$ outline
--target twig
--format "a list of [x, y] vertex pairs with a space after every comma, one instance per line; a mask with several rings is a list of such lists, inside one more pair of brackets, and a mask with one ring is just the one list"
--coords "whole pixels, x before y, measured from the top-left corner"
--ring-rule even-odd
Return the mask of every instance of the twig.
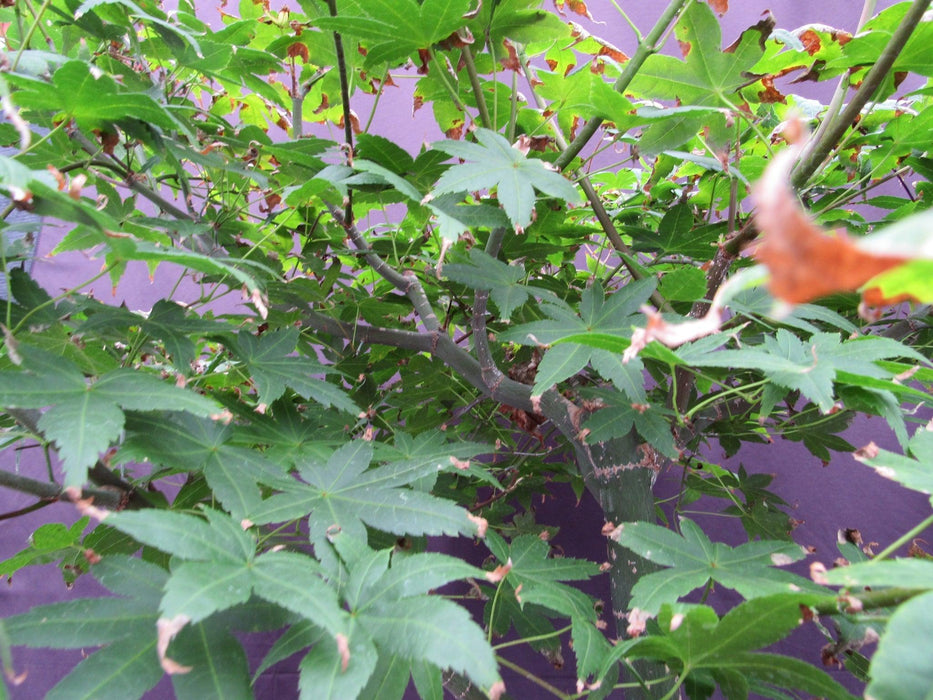
[[478, 74], [469, 45], [465, 46], [462, 50], [463, 59], [477, 105], [482, 126], [487, 129], [494, 129], [494, 128], [481, 87]]
[[922, 17], [931, 4], [931, 0], [915, 0], [894, 32], [877, 60], [866, 75], [861, 85], [846, 107], [837, 115], [807, 150], [791, 175], [791, 184], [794, 189], [801, 188], [819, 168], [861, 113], [862, 108], [869, 102], [888, 75], [894, 63], [916, 28], [920, 25]]
[[328, 203], [324, 204], [334, 218], [344, 229], [356, 247], [364, 256], [367, 262], [374, 271], [409, 298], [426, 329], [430, 331], [434, 331], [440, 328], [440, 324], [418, 278], [413, 272], [401, 273], [394, 269], [373, 251], [354, 223], [345, 218], [343, 214], [335, 207]]
[[[37, 496], [42, 499], [52, 502], [59, 500], [69, 500], [63, 487], [56, 483], [37, 480], [0, 469], [0, 486]], [[93, 498], [94, 505], [114, 509], [120, 507], [125, 492], [106, 488], [89, 488], [82, 490], [81, 498]], [[12, 517], [45, 505], [41, 502], [20, 511], [4, 514], [4, 518]]]
[[[669, 4], [645, 38], [639, 45], [635, 53], [626, 64], [624, 70], [614, 84], [614, 89], [618, 92], [623, 93], [649, 56], [657, 52], [660, 48], [661, 41], [669, 26], [676, 21], [682, 11], [691, 0], [672, 0]], [[592, 119], [583, 127], [570, 145], [564, 149], [554, 164], [559, 170], [564, 170], [595, 134], [604, 121], [600, 116]]]
[[[345, 139], [348, 150], [348, 162], [352, 165], [354, 149], [353, 131], [351, 117], [349, 86], [349, 82], [344, 50], [341, 35], [337, 32], [333, 33], [338, 72], [340, 80]], [[345, 208], [345, 220], [352, 223], [354, 219], [353, 213], [352, 192], [348, 192]], [[337, 17], [336, 0], [327, 0], [328, 7], [331, 17]]]
[[[87, 479], [100, 486], [111, 487], [97, 495], [111, 494], [107, 498], [114, 496], [114, 489], [117, 490], [117, 504], [124, 502], [128, 508], [145, 507], [149, 505], [133, 485], [125, 481], [99, 460], [89, 470]], [[50, 497], [58, 498], [63, 492], [62, 487], [50, 482], [41, 482], [0, 470], [0, 485], [6, 486], [45, 498]], [[25, 428], [36, 435], [43, 435], [38, 425], [41, 415], [38, 410], [30, 409], [7, 408], [6, 412]], [[88, 490], [89, 495], [95, 495], [98, 490]], [[97, 505], [106, 505], [98, 500]]]

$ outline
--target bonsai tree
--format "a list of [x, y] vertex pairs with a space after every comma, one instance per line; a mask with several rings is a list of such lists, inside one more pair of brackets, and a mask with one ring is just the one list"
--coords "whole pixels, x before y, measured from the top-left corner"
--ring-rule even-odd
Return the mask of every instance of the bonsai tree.
[[[300, 694], [310, 698], [400, 698], [411, 680], [421, 697], [505, 697], [504, 669], [534, 676], [510, 659], [508, 632], [555, 659], [570, 640], [578, 681], [575, 692], [536, 681], [556, 697], [606, 697], [616, 689], [656, 696], [800, 692], [841, 699], [850, 693], [815, 665], [762, 650], [805, 621], [822, 619], [834, 651], [876, 698], [921, 697], [932, 684], [933, 565], [918, 546], [912, 559], [894, 557], [933, 517], [872, 556], [850, 541], [839, 546], [847, 567], [812, 563], [809, 578], [781, 568], [805, 557], [766, 478], [711, 462], [710, 444], [729, 452], [782, 437], [803, 442], [818, 458], [854, 448], [837, 435], [857, 412], [884, 416], [904, 454], [866, 446], [854, 456], [910, 488], [929, 493], [933, 437], [916, 405], [929, 406], [930, 196], [930, 0], [899, 3], [874, 16], [869, 0], [855, 36], [825, 25], [790, 30], [768, 15], [724, 48], [719, 22], [728, 1], [671, 0], [635, 45], [619, 48], [579, 27], [586, 3], [558, 1], [556, 14], [534, 0], [307, 0], [282, 11], [255, 1], [209, 9], [184, 0], [172, 12], [149, 0], [48, 0], [2, 8], [6, 52], [0, 87], [4, 115], [0, 182], [9, 206], [67, 228], [54, 252], [85, 251], [103, 263], [96, 277], [118, 285], [141, 262], [178, 282], [145, 310], [98, 301], [78, 283], [59, 293], [16, 266], [26, 255], [10, 222], [2, 230], [6, 277], [0, 393], [7, 450], [31, 440], [49, 449], [49, 479], [41, 481], [4, 468], [0, 485], [77, 508], [77, 524], [49, 524], [0, 573], [58, 560], [66, 577], [93, 576], [115, 596], [53, 603], [4, 620], [0, 640], [8, 682], [22, 681], [11, 646], [100, 648], [78, 664], [53, 692], [69, 697], [139, 697], [168, 673], [178, 697], [250, 697], [252, 683], [275, 663], [300, 652]], [[606, 566], [550, 546], [555, 530], [535, 521], [532, 503], [556, 483], [593, 496], [605, 520]], [[413, 107], [435, 122], [438, 137], [415, 152], [378, 132], [385, 94], [412, 84]], [[683, 512], [702, 495], [722, 500], [749, 540], [735, 548], [716, 542]], [[250, 669], [235, 631], [281, 630], [259, 667]], [[659, 510], [652, 487], [662, 468], [683, 474], [677, 501]], [[737, 590], [744, 601], [726, 610], [684, 596], [716, 585]], [[484, 554], [474, 561], [440, 552], [441, 537], [478, 538]], [[828, 105], [794, 95], [795, 81], [835, 81]], [[606, 573], [607, 608], [570, 584]], [[859, 644], [882, 638], [870, 665]], [[680, 55], [657, 53], [674, 38]]]

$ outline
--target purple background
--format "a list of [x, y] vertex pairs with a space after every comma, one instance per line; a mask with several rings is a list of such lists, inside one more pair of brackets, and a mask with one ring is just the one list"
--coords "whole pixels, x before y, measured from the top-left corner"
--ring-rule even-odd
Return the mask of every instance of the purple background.
[[[772, 446], [747, 446], [735, 458], [722, 462], [729, 467], [742, 463], [749, 471], [775, 474], [772, 488], [793, 506], [792, 516], [801, 521], [795, 537], [800, 544], [815, 547], [815, 554], [800, 565], [801, 574], [815, 558], [828, 564], [837, 556], [835, 542], [838, 529], [859, 528], [866, 542], [875, 541], [883, 547], [923, 518], [930, 510], [928, 499], [881, 478], [848, 455], [841, 454], [825, 467], [799, 444], [780, 441]], [[728, 45], [743, 28], [756, 23], [766, 8], [772, 9], [779, 27], [790, 29], [811, 22], [829, 23], [852, 32], [862, 7], [851, 0], [744, 2], [735, 1], [724, 19], [723, 40]], [[577, 505], [569, 492], [560, 491], [537, 508], [538, 521], [562, 527], [555, 541], [568, 555], [604, 561], [606, 547], [599, 533], [603, 523], [599, 509], [588, 495]], [[81, 577], [72, 590], [66, 590], [55, 566], [25, 568], [0, 588], [0, 616], [8, 616], [51, 601], [96, 595], [102, 591], [90, 577]], [[424, 142], [439, 139], [428, 107], [413, 116], [408, 80], [397, 80], [404, 87], [386, 90], [373, 129], [404, 144], [412, 153]], [[89, 277], [99, 270], [101, 262], [79, 253], [47, 258], [63, 231], [45, 228], [33, 274], [52, 295]], [[12, 689], [12, 697], [26, 700], [43, 696], [81, 657], [81, 652], [49, 652], [18, 648], [14, 653], [15, 670], [30, 672], [24, 685]], [[179, 271], [162, 266], [151, 281], [144, 265], [131, 268], [115, 292], [105, 280], [92, 286], [96, 297], [126, 304], [132, 309], [146, 309], [172, 287]], [[77, 518], [72, 506], [57, 504], [20, 518], [0, 521], [0, 561], [25, 548], [29, 534], [44, 522], [71, 522]], [[633, 37], [608, 0], [589, 0], [589, 8], [595, 19], [606, 24], [594, 25], [579, 16], [567, 16], [630, 54], [634, 49]], [[519, 647], [509, 650], [508, 657], [530, 668], [566, 692], [574, 690], [573, 653], [564, 648], [566, 664], [563, 672], [554, 669], [540, 657]], [[255, 690], [258, 698], [289, 698], [297, 695], [297, 680], [293, 661], [271, 670]], [[858, 419], [846, 436], [857, 448], [871, 440], [888, 449], [898, 448], [881, 418]], [[34, 448], [0, 453], [1, 467], [42, 479], [45, 471], [41, 450]], [[822, 638], [812, 626], [800, 630], [779, 646], [780, 650], [818, 664]], [[741, 532], [733, 520], [709, 516], [696, 518], [713, 538], [733, 544], [740, 542]], [[648, 29], [667, 2], [652, 1], [628, 10], [643, 32]], [[33, 497], [3, 489], [0, 493], [0, 512], [7, 512], [33, 504]], [[518, 698], [546, 697], [544, 692], [507, 676], [508, 691]], [[660, 497], [677, 491], [680, 470], [673, 468], [662, 475], [657, 488]], [[269, 643], [268, 639], [253, 638], [247, 647], [254, 667]], [[833, 85], [806, 85], [796, 90], [826, 100]], [[462, 539], [448, 544], [452, 553], [486, 551]], [[170, 683], [165, 678], [147, 697], [172, 697]], [[731, 591], [717, 590], [714, 600], [729, 606], [738, 600]], [[594, 581], [589, 592], [604, 598], [608, 587], [604, 577]], [[371, 97], [354, 98], [354, 107], [361, 116], [368, 113]], [[329, 137], [340, 141], [343, 134], [331, 129]], [[194, 291], [183, 287], [181, 297]]]

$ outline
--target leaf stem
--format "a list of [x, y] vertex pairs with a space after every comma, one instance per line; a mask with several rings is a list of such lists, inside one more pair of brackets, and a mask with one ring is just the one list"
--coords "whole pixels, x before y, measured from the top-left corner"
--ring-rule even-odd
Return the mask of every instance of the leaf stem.
[[571, 700], [575, 696], [564, 693], [554, 686], [522, 667], [497, 654], [496, 659], [499, 664], [517, 673], [561, 700]]
[[860, 114], [863, 107], [870, 101], [889, 74], [895, 62], [916, 28], [920, 26], [922, 17], [931, 4], [931, 0], [914, 0], [901, 22], [892, 34], [881, 54], [866, 75], [859, 88], [846, 107], [841, 110], [819, 136], [813, 138], [791, 175], [791, 184], [794, 189], [801, 188], [821, 166]]
[[42, 16], [51, 4], [51, 0], [45, 0], [36, 14], [35, 14], [33, 23], [30, 26], [18, 49], [15, 57], [9, 69], [10, 72], [15, 72], [24, 50], [26, 50], [36, 30], [40, 25]]
[[896, 540], [890, 545], [880, 552], [872, 561], [877, 561], [885, 559], [893, 554], [899, 548], [921, 533], [927, 528], [933, 524], [933, 515], [929, 515], [926, 519]]
[[498, 651], [506, 648], [528, 644], [539, 641], [542, 641], [558, 637], [572, 629], [572, 625], [568, 625], [560, 629], [550, 633], [537, 635], [529, 637], [524, 637], [520, 639], [504, 642], [493, 646], [493, 649]]

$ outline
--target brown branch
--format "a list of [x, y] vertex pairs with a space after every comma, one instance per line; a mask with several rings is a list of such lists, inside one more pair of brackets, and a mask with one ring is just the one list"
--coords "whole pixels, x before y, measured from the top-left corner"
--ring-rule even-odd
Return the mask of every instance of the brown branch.
[[[133, 485], [123, 480], [113, 471], [98, 460], [88, 471], [88, 479], [94, 484], [108, 488], [102, 489], [92, 489], [85, 492], [92, 496], [110, 499], [117, 498], [116, 503], [131, 509], [148, 507], [149, 503]], [[0, 471], [0, 486], [5, 486], [44, 498], [59, 498], [63, 493], [63, 487], [55, 483], [38, 481], [7, 472]], [[36, 435], [44, 435], [37, 425], [41, 415], [39, 411], [34, 409], [7, 408], [6, 412], [25, 428]], [[100, 501], [94, 501], [99, 505], [108, 505]]]
[[440, 328], [440, 324], [420, 282], [413, 272], [400, 273], [383, 260], [369, 245], [365, 238], [353, 222], [349, 220], [334, 206], [325, 202], [326, 207], [333, 217], [344, 229], [356, 247], [362, 254], [373, 270], [394, 287], [406, 295], [412, 303], [417, 314], [427, 330], [434, 331]]
[[[336, 30], [333, 34], [338, 71], [340, 83], [343, 115], [345, 140], [348, 151], [347, 155], [348, 163], [352, 166], [354, 150], [354, 144], [350, 105], [349, 84], [345, 54], [341, 36]], [[352, 192], [348, 191], [344, 215], [347, 222], [354, 222]], [[336, 4], [336, 0], [326, 0], [331, 17], [337, 17], [338, 13]]]

